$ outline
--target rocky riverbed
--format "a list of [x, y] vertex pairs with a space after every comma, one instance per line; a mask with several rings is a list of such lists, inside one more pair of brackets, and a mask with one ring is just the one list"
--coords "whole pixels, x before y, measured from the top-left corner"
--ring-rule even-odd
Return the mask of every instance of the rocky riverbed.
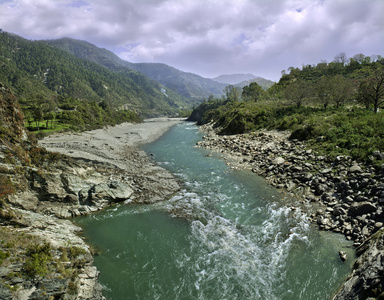
[[[384, 268], [383, 263], [384, 255], [377, 244], [382, 244], [384, 216], [383, 208], [384, 204], [384, 166], [378, 167], [384, 158], [384, 154], [378, 151], [372, 152], [371, 163], [363, 164], [353, 160], [347, 156], [339, 156], [334, 159], [319, 155], [307, 148], [304, 142], [289, 139], [289, 133], [261, 131], [252, 133], [226, 136], [219, 136], [213, 128], [213, 124], [207, 124], [200, 128], [207, 133], [203, 140], [197, 146], [218, 151], [224, 154], [228, 158], [228, 163], [234, 168], [249, 169], [266, 179], [268, 183], [296, 197], [302, 202], [311, 203], [318, 208], [309, 216], [323, 230], [329, 230], [344, 234], [348, 240], [353, 240], [359, 256], [348, 286], [348, 292], [343, 288], [339, 295], [334, 299], [366, 299], [362, 295], [380, 295], [384, 286], [383, 276]], [[376, 259], [366, 264], [370, 252], [374, 252]], [[382, 243], [373, 243], [371, 236], [376, 233], [375, 239]]]
[[93, 250], [78, 236], [82, 229], [73, 225], [69, 218], [91, 213], [117, 203], [150, 203], [167, 199], [180, 189], [178, 181], [168, 172], [157, 166], [138, 146], [155, 140], [180, 120], [170, 119], [156, 119], [137, 124], [123, 124], [89, 132], [56, 134], [38, 142], [24, 130], [23, 119], [14, 96], [10, 90], [0, 85], [0, 127], [2, 131], [0, 141], [0, 299], [104, 299], [101, 286], [98, 281], [99, 273], [93, 263]]

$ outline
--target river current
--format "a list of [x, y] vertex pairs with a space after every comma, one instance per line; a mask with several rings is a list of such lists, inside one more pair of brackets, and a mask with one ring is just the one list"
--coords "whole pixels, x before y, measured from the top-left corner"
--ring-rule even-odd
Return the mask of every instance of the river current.
[[[276, 190], [267, 185], [263, 179], [248, 171], [231, 170], [222, 159], [206, 150], [194, 147], [203, 136], [192, 123], [180, 123], [155, 142], [145, 146], [144, 150], [152, 154], [158, 164], [174, 173], [183, 183], [183, 190], [167, 201], [150, 205], [120, 205], [90, 216], [80, 218], [75, 220], [83, 229], [88, 242], [96, 248], [99, 254], [95, 258], [95, 264], [101, 273], [100, 279], [106, 299], [170, 299], [230, 300], [237, 299], [290, 299], [294, 300], [329, 299], [350, 271], [354, 253], [350, 243], [340, 235], [319, 231], [310, 223], [305, 209], [291, 206], [292, 200], [284, 197]], [[346, 251], [351, 259], [343, 263], [337, 254], [341, 250]]]

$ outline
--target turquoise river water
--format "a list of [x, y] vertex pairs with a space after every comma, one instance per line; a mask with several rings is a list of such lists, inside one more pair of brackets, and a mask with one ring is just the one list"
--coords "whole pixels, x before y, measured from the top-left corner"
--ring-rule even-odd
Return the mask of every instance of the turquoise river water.
[[[304, 209], [292, 209], [291, 202], [266, 184], [263, 179], [250, 172], [231, 170], [218, 156], [207, 156], [208, 150], [193, 147], [203, 137], [196, 126], [190, 123], [181, 123], [175, 126], [156, 142], [146, 145], [144, 150], [153, 154], [157, 163], [174, 173], [183, 183], [183, 190], [168, 201], [151, 205], [120, 205], [90, 216], [80, 218], [75, 220], [84, 230], [84, 235], [89, 243], [99, 250], [99, 255], [95, 256], [95, 264], [101, 273], [100, 279], [106, 299], [163, 299], [167, 300], [184, 299], [218, 300], [227, 299], [290, 299], [294, 300], [329, 299], [350, 270], [353, 258], [343, 263], [338, 256], [338, 251], [343, 250], [353, 257], [353, 250], [341, 235], [318, 231], [309, 221]], [[175, 217], [176, 213], [187, 217]]]

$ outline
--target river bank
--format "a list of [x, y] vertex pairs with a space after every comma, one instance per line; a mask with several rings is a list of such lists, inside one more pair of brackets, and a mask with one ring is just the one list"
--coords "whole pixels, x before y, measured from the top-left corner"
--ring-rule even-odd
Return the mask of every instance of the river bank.
[[[27, 166], [13, 152], [14, 146], [5, 145], [0, 149], [1, 171], [9, 178], [12, 189], [5, 201], [0, 203], [1, 238], [0, 253], [0, 298], [5, 299], [30, 299], [36, 297], [47, 299], [51, 297], [59, 299], [104, 299], [101, 286], [98, 281], [99, 272], [93, 264], [93, 251], [78, 234], [82, 231], [80, 227], [73, 225], [69, 218], [92, 213], [119, 202], [126, 203], [151, 203], [167, 199], [180, 189], [179, 183], [171, 173], [157, 166], [147, 154], [139, 148], [140, 145], [154, 141], [182, 119], [151, 119], [139, 124], [124, 124], [82, 133], [64, 133], [50, 136], [39, 142], [40, 147], [31, 149], [39, 164]], [[31, 260], [28, 256], [32, 248], [39, 252], [46, 251], [43, 266], [28, 269], [23, 265]], [[20, 128], [20, 142], [36, 143], [31, 139], [27, 139], [20, 123], [16, 120], [9, 120], [10, 128]], [[30, 276], [25, 277], [25, 272], [29, 272]], [[9, 250], [18, 247], [17, 251]]]
[[[307, 219], [300, 208], [285, 205], [293, 202], [252, 172], [231, 170], [220, 157], [211, 151], [194, 147], [203, 135], [194, 124], [184, 122], [175, 126], [159, 140], [144, 147], [146, 153], [152, 153], [157, 163], [182, 180], [182, 190], [169, 200], [151, 205], [120, 205], [89, 216], [80, 217], [74, 220], [84, 229], [83, 236], [98, 249], [99, 255], [95, 257], [95, 264], [101, 273], [100, 281], [105, 288], [105, 296], [110, 299], [126, 299], [128, 294], [132, 299], [259, 299], [277, 299], [306, 300], [329, 299], [350, 270], [353, 263], [352, 243], [344, 240], [342, 236], [327, 232], [319, 232]], [[340, 250], [347, 252], [349, 259], [343, 263], [338, 256]]]
[[[335, 160], [331, 160], [324, 156], [317, 155], [302, 142], [288, 139], [290, 133], [260, 131], [248, 134], [242, 134], [227, 136], [219, 136], [213, 128], [213, 124], [202, 125], [201, 130], [206, 133], [202, 141], [197, 143], [197, 146], [221, 152], [233, 168], [248, 169], [263, 177], [272, 185], [296, 197], [304, 203], [311, 203], [320, 208], [313, 212], [310, 217], [312, 221], [317, 223], [321, 230], [329, 230], [344, 234], [346, 239], [354, 241], [359, 258], [347, 283], [335, 299], [342, 299], [354, 295], [352, 299], [363, 299], [360, 295], [380, 295], [382, 291], [382, 277], [383, 267], [380, 262], [384, 255], [379, 245], [383, 240], [383, 228], [384, 216], [383, 212], [384, 198], [384, 168], [373, 164], [361, 164], [346, 156], [338, 156]], [[372, 155], [372, 161], [380, 161], [383, 154], [376, 150]], [[376, 261], [367, 260], [369, 251], [373, 253]]]
[[[144, 203], [151, 203], [167, 199], [180, 188], [178, 182], [170, 173], [156, 165], [151, 158], [139, 147], [144, 144], [152, 142], [160, 137], [171, 127], [180, 122], [183, 119], [161, 118], [149, 119], [142, 123], [134, 124], [123, 124], [87, 132], [52, 135], [40, 141], [40, 145], [51, 151], [67, 155], [80, 163], [84, 163], [101, 173], [102, 177], [90, 175], [90, 185], [95, 184], [101, 187], [86, 190], [89, 186], [84, 178], [83, 187], [77, 186], [75, 192], [80, 193], [79, 200], [83, 204], [99, 204], [98, 206], [108, 205], [112, 202], [123, 200], [127, 202]], [[72, 215], [84, 214], [84, 210], [79, 212], [71, 211]], [[99, 201], [103, 197], [110, 200], [103, 204]], [[116, 189], [124, 195], [117, 195], [112, 189]], [[107, 187], [117, 185], [109, 191]], [[76, 185], [80, 181], [76, 180]], [[98, 196], [98, 191], [102, 193]]]

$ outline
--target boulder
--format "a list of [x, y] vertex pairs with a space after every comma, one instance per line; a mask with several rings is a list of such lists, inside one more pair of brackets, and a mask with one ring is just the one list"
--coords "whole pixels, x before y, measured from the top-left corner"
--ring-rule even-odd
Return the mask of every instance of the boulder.
[[377, 209], [375, 205], [369, 202], [355, 202], [351, 204], [351, 205], [348, 212], [348, 215], [353, 216], [360, 216], [369, 213], [375, 212]]
[[95, 204], [99, 202], [109, 201], [109, 203], [114, 202], [118, 202], [126, 200], [130, 198], [133, 193], [132, 188], [127, 184], [121, 182], [113, 181], [109, 183], [102, 183], [94, 185], [88, 192], [88, 200]]
[[343, 251], [339, 251], [339, 255], [342, 261], [346, 261], [347, 259], [347, 253]]
[[341, 207], [337, 207], [333, 209], [333, 215], [335, 216], [346, 215], [347, 213], [345, 209]]
[[354, 164], [350, 167], [349, 172], [352, 173], [362, 173], [363, 171], [361, 167], [357, 164]]
[[279, 157], [275, 158], [272, 162], [272, 164], [276, 165], [280, 165], [285, 163], [285, 159], [281, 157]]

